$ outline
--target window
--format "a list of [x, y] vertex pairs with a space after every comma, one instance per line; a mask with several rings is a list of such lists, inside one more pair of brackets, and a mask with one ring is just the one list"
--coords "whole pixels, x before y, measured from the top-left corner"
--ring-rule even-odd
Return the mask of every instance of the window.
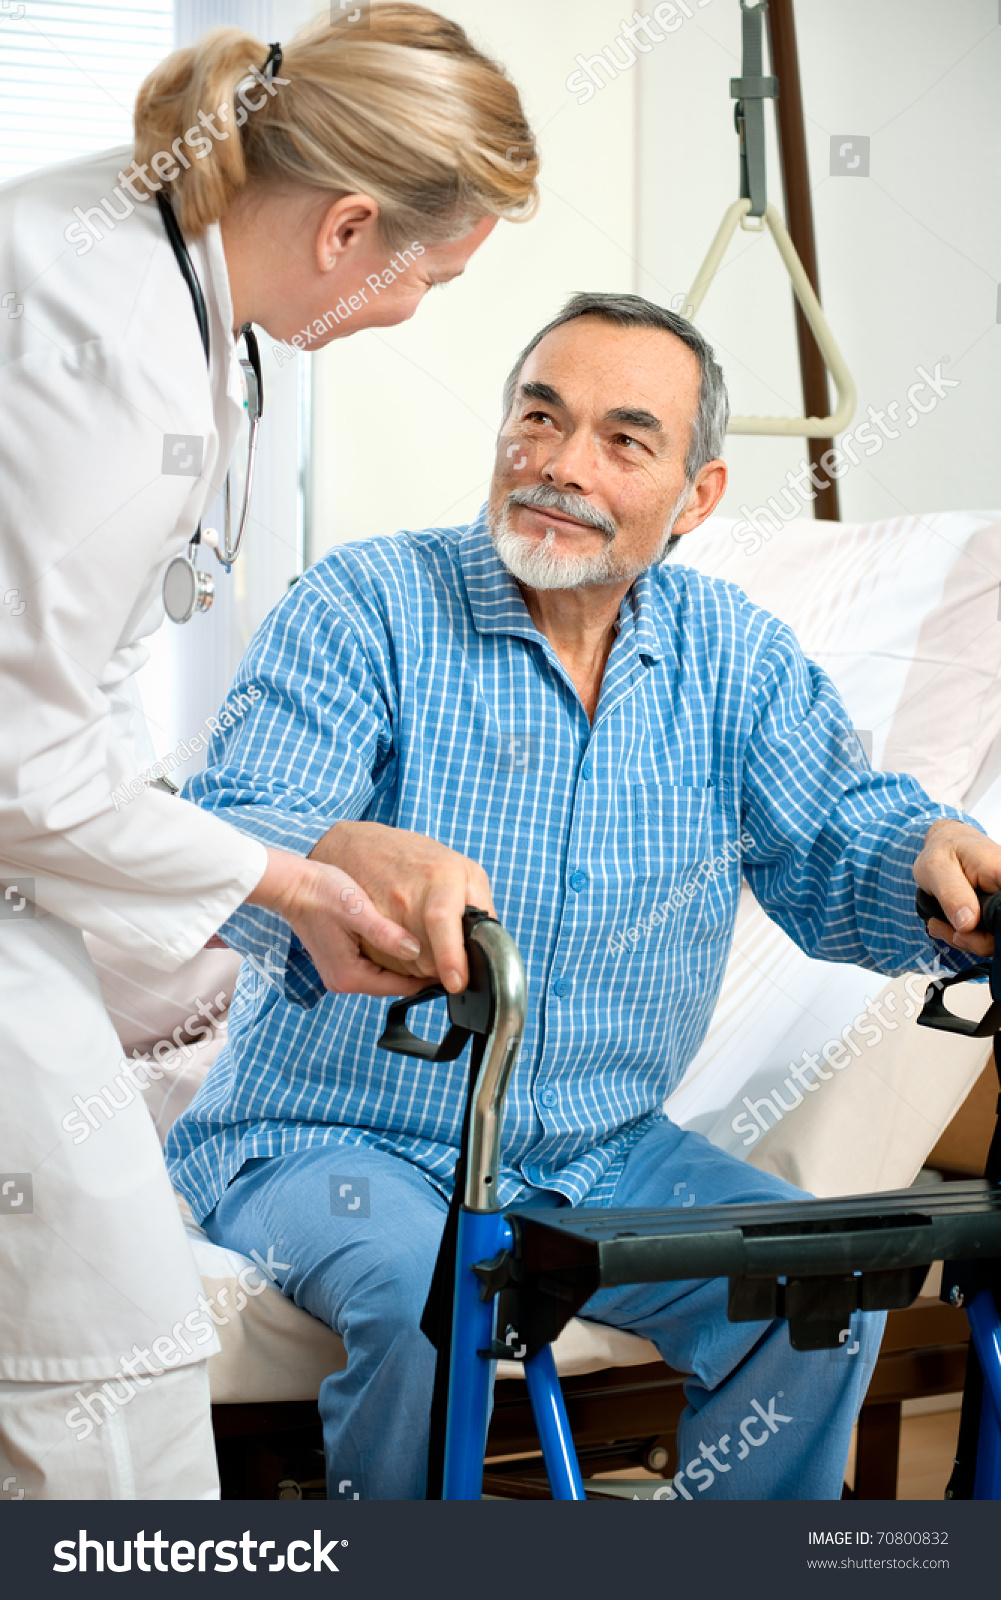
[[128, 142], [132, 135], [132, 112], [137, 89], [154, 65], [173, 48], [174, 17], [172, 0], [147, 0], [142, 4], [111, 0], [96, 4], [77, 0], [0, 0], [0, 79], [4, 87], [0, 102], [0, 182], [34, 169]]

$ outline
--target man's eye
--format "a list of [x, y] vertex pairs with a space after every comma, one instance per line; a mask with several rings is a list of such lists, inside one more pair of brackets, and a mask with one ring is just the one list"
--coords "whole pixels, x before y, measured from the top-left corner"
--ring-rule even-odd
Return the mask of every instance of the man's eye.
[[540, 422], [546, 424], [553, 425], [553, 419], [550, 414], [540, 411], [533, 411], [525, 414], [524, 421], [529, 422]]
[[640, 441], [631, 436], [623, 433], [615, 436], [614, 442], [627, 445], [639, 445]]

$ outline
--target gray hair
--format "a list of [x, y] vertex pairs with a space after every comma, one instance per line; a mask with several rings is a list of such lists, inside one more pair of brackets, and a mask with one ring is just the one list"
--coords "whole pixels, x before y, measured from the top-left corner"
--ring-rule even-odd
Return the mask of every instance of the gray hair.
[[573, 295], [558, 315], [538, 332], [523, 349], [507, 379], [504, 390], [504, 416], [508, 415], [513, 404], [519, 376], [528, 357], [547, 335], [564, 324], [583, 316], [595, 316], [620, 327], [643, 327], [659, 329], [675, 336], [697, 356], [700, 368], [699, 404], [692, 426], [685, 466], [686, 483], [691, 484], [699, 471], [707, 462], [722, 457], [729, 410], [729, 405], [723, 372], [709, 343], [688, 320], [638, 295], [586, 292]]

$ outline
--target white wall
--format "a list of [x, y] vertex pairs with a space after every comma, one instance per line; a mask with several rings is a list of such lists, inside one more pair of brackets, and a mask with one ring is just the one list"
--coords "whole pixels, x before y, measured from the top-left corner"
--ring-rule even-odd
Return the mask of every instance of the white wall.
[[537, 218], [524, 225], [501, 224], [459, 281], [432, 293], [411, 322], [394, 329], [363, 331], [314, 355], [312, 556], [343, 540], [471, 518], [486, 496], [503, 380], [519, 349], [575, 289], [633, 287], [635, 247], [635, 72], [624, 78], [616, 95], [599, 96], [584, 109], [564, 87], [578, 50], [596, 50], [616, 34], [622, 14], [621, 0], [508, 0], [444, 0], [437, 8], [466, 27], [476, 43], [505, 64], [521, 91], [542, 151], [542, 203]]
[[[842, 517], [860, 519], [953, 508], [983, 509], [1001, 506], [998, 281], [1001, 276], [1001, 131], [996, 113], [1001, 47], [996, 0], [796, 0], [796, 16], [818, 251], [822, 303], [860, 392], [856, 418], [904, 399], [920, 365], [959, 381], [937, 405], [842, 479]], [[641, 292], [666, 301], [687, 291], [726, 205], [737, 196], [737, 152], [728, 79], [740, 71], [740, 27], [737, 0], [689, 0], [694, 16], [639, 63], [639, 243]], [[734, 409], [743, 412], [802, 412], [790, 291], [771, 239], [740, 233], [696, 320], [715, 344], [725, 367]], [[761, 504], [805, 454], [799, 441], [736, 437], [728, 443], [732, 485], [720, 510], [736, 516], [742, 503]], [[831, 136], [865, 135], [870, 139], [870, 177], [830, 176]], [[768, 117], [769, 195], [782, 208], [772, 117]]]

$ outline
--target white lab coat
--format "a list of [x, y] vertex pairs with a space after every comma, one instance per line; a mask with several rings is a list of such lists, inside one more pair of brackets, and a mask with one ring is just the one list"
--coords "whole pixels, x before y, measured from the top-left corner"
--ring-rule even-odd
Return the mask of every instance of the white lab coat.
[[[267, 860], [262, 846], [207, 812], [152, 788], [117, 806], [112, 794], [150, 759], [131, 678], [148, 654], [142, 642], [163, 620], [160, 592], [165, 565], [186, 543], [225, 473], [243, 409], [227, 273], [218, 226], [190, 246], [210, 315], [212, 363], [207, 370], [192, 303], [151, 198], [84, 250], [77, 214], [110, 197], [132, 154], [122, 149], [61, 166], [0, 187], [0, 483], [0, 1091], [0, 1243], [0, 1378], [44, 1382], [110, 1377], [135, 1343], [145, 1348], [159, 1335], [165, 1367], [200, 1361], [217, 1346], [183, 1325], [200, 1289], [150, 1119], [138, 1094], [80, 1141], [78, 1104], [109, 1086], [119, 1102], [121, 1054], [82, 941], [84, 929], [166, 970], [191, 957], [259, 881]], [[167, 432], [203, 438], [201, 477], [165, 475], [161, 470]]]

